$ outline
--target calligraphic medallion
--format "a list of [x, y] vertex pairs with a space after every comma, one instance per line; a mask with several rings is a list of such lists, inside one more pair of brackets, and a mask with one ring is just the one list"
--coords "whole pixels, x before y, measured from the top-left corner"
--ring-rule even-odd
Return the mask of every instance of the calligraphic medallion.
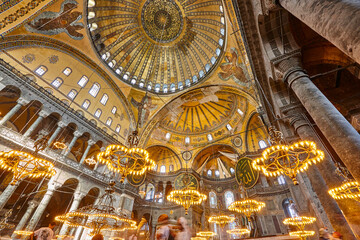
[[146, 174], [142, 174], [144, 175], [128, 175], [127, 178], [128, 182], [133, 186], [137, 187], [141, 185], [142, 185], [145, 180], [146, 176]]
[[190, 174], [182, 173], [176, 177], [174, 185], [175, 185], [175, 190], [181, 190], [187, 186], [188, 186], [189, 189], [193, 189], [197, 190], [199, 185], [198, 182], [198, 181], [194, 175]]
[[243, 185], [246, 189], [251, 188], [257, 183], [259, 176], [259, 172], [253, 169], [252, 164], [252, 159], [246, 157], [242, 157], [244, 158], [239, 159], [236, 165], [235, 174], [236, 179], [238, 183]]

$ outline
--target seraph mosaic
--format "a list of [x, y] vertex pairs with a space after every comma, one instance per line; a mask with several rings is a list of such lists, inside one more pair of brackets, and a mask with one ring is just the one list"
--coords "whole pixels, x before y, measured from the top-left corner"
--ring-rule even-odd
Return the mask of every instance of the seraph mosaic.
[[77, 8], [78, 3], [74, 0], [66, 0], [61, 4], [61, 8], [59, 12], [52, 12], [48, 11], [42, 13], [26, 25], [26, 29], [31, 32], [43, 34], [48, 35], [54, 35], [59, 34], [63, 32], [75, 40], [80, 40], [84, 38], [83, 34], [77, 31], [84, 29], [84, 24], [78, 21], [82, 18], [82, 13], [78, 11], [72, 11]]

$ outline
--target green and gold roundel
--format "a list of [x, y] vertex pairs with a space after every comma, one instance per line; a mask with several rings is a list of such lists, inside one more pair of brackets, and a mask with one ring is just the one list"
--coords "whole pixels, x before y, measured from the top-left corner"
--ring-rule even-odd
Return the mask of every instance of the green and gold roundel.
[[235, 174], [236, 179], [238, 183], [243, 185], [246, 188], [251, 188], [257, 183], [259, 176], [259, 172], [253, 169], [252, 164], [252, 159], [246, 157], [242, 157], [244, 158], [239, 159], [236, 165]]
[[198, 181], [194, 175], [190, 174], [183, 173], [179, 175], [178, 175], [175, 180], [174, 184], [175, 188], [175, 190], [180, 190], [188, 186], [188, 188], [197, 190], [198, 188]]
[[128, 182], [132, 185], [136, 187], [142, 185], [145, 180], [146, 176], [146, 174], [142, 175], [128, 175], [127, 178]]

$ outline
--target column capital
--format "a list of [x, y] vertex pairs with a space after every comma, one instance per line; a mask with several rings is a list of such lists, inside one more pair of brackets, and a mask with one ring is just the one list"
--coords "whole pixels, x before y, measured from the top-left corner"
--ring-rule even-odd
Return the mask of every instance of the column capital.
[[49, 182], [48, 187], [48, 189], [46, 190], [50, 191], [54, 191], [58, 188], [62, 186], [62, 184], [58, 182]]
[[38, 206], [39, 202], [35, 200], [32, 200], [28, 201], [28, 204], [30, 208], [34, 208]]
[[85, 198], [85, 195], [87, 195], [82, 192], [76, 192], [72, 195], [74, 195], [74, 199], [72, 200], [76, 201], [80, 201], [84, 196]]
[[66, 126], [66, 124], [64, 122], [60, 121], [57, 123], [58, 126], [62, 128]]
[[39, 117], [43, 117], [43, 118], [47, 117], [50, 113], [46, 112], [48, 111], [42, 110], [38, 113]]
[[295, 131], [296, 133], [298, 129], [299, 128], [305, 125], [309, 125], [309, 124], [305, 117], [305, 112], [306, 112], [303, 106], [298, 102], [294, 103], [292, 103], [284, 106], [280, 108], [281, 113], [285, 116], [288, 117], [288, 121], [290, 125], [294, 127]]
[[78, 131], [76, 131], [73, 133], [74, 137], [79, 137], [83, 135], [84, 134]]
[[22, 97], [20, 97], [17, 101], [17, 103], [24, 106], [25, 105], [29, 103], [30, 101], [25, 99]]
[[88, 146], [91, 146], [95, 144], [97, 142], [95, 140], [91, 139], [89, 139], [88, 142]]

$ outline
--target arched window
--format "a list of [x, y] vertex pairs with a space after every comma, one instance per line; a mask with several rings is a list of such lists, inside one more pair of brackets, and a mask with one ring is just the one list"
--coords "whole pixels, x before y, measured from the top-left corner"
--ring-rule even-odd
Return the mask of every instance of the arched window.
[[282, 204], [284, 212], [285, 212], [285, 216], [288, 218], [299, 217], [298, 210], [297, 212], [296, 206], [292, 199], [287, 198], [287, 199], [284, 200]]
[[104, 94], [101, 99], [100, 102], [101, 104], [106, 105], [107, 102], [109, 97], [108, 96], [107, 94]]
[[233, 175], [235, 172], [234, 168], [230, 168], [230, 173]]
[[68, 67], [66, 67], [63, 71], [63, 73], [67, 76], [68, 76], [72, 73], [72, 69]]
[[111, 114], [116, 114], [117, 112], [117, 107], [114, 106], [111, 111], [113, 113]]
[[216, 208], [217, 206], [217, 198], [215, 192], [210, 192], [209, 195], [209, 199], [210, 207], [212, 208]]
[[165, 140], [170, 140], [171, 136], [171, 134], [170, 133], [166, 133], [165, 138], [167, 139]]
[[91, 102], [87, 99], [83, 102], [82, 107], [87, 110], [89, 107], [91, 103], [89, 103]]
[[259, 147], [262, 149], [266, 148], [267, 146], [266, 142], [264, 140], [260, 140], [259, 143]]
[[208, 134], [207, 137], [208, 141], [212, 141], [213, 139], [212, 135], [210, 134]]
[[220, 176], [220, 174], [219, 170], [215, 170], [215, 176], [218, 177]]
[[77, 91], [74, 89], [72, 89], [68, 94], [67, 96], [71, 99], [73, 100], [76, 96], [77, 95]]
[[111, 126], [112, 122], [112, 118], [109, 117], [106, 122], [106, 125]]
[[234, 194], [230, 191], [226, 191], [224, 197], [225, 195], [225, 203], [227, 209], [234, 201]]
[[170, 165], [169, 168], [169, 172], [173, 172], [174, 170], [174, 165]]
[[228, 131], [231, 131], [232, 129], [231, 125], [229, 124], [227, 124], [226, 127]]
[[237, 109], [237, 111], [242, 117], [244, 115], [243, 111], [239, 109]]
[[164, 165], [163, 164], [160, 168], [160, 173], [166, 173], [166, 166]]
[[98, 83], [94, 83], [90, 89], [89, 92], [91, 96], [96, 97], [98, 93], [100, 90], [100, 85]]
[[190, 137], [185, 137], [185, 144], [190, 144]]
[[152, 170], [156, 172], [157, 170], [158, 165], [156, 164]]
[[119, 133], [121, 129], [121, 126], [118, 124], [115, 130], [118, 134]]
[[285, 185], [286, 183], [285, 177], [283, 175], [279, 175], [281, 176], [278, 176], [277, 180], [280, 186], [281, 185]]
[[84, 77], [83, 75], [79, 81], [78, 80], [78, 85], [81, 87], [85, 87], [88, 81], [88, 79], [84, 74]]
[[63, 80], [61, 78], [57, 78], [50, 84], [56, 88], [58, 88], [63, 84]]
[[35, 71], [36, 74], [40, 76], [43, 76], [47, 71], [48, 69], [44, 66], [42, 65], [38, 67]]
[[209, 169], [207, 172], [207, 174], [210, 178], [212, 175], [212, 170]]
[[100, 118], [100, 117], [102, 113], [103, 112], [99, 109], [97, 109], [94, 115], [96, 118]]

